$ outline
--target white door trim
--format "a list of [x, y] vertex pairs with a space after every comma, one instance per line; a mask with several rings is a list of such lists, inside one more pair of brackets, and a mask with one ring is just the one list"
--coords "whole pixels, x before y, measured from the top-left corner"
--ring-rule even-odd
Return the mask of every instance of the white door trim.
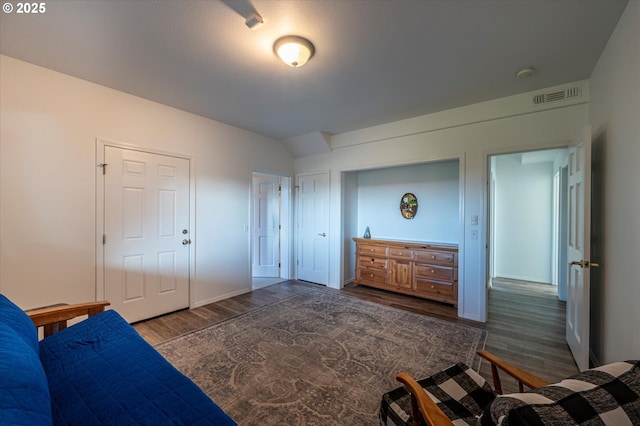
[[197, 241], [195, 223], [195, 156], [163, 150], [126, 143], [96, 138], [96, 160], [95, 165], [96, 169], [95, 180], [96, 195], [95, 256], [95, 264], [96, 300], [104, 300], [105, 296], [104, 267], [104, 247], [103, 240], [105, 221], [104, 185], [103, 170], [102, 166], [105, 162], [105, 147], [112, 147], [180, 158], [188, 160], [190, 164], [189, 179], [189, 227], [192, 242], [189, 247], [189, 307], [194, 309], [195, 305], [193, 286], [196, 274], [195, 259]]

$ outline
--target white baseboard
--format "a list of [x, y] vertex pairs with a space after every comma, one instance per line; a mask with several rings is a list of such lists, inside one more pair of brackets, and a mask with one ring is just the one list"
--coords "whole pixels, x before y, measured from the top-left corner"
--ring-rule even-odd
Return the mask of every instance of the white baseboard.
[[211, 298], [195, 302], [190, 308], [191, 309], [197, 308], [208, 304], [213, 303], [246, 293], [253, 291], [251, 288], [244, 289]]

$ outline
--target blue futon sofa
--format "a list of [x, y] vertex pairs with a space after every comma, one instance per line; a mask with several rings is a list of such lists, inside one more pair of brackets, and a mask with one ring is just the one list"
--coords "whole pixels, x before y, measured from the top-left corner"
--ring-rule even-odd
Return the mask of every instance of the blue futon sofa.
[[[236, 424], [189, 379], [178, 371], [145, 341], [122, 317], [112, 310], [101, 312], [108, 303], [99, 301], [104, 306], [74, 309], [74, 305], [46, 310], [53, 324], [59, 324], [62, 330], [38, 342], [36, 325], [40, 325], [37, 313], [29, 316], [4, 296], [0, 294], [0, 425], [95, 425], [102, 424], [125, 425], [232, 425]], [[66, 320], [83, 313], [89, 315], [88, 319], [66, 328]]]

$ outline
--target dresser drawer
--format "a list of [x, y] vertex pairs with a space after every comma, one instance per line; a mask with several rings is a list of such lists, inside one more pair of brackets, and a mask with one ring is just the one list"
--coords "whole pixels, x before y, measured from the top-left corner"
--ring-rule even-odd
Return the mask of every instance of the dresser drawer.
[[424, 263], [444, 265], [455, 265], [455, 254], [452, 252], [447, 252], [431, 250], [415, 250], [414, 253], [414, 259], [419, 263]]
[[419, 278], [415, 282], [416, 286], [415, 291], [420, 293], [424, 293], [438, 295], [450, 298], [454, 298], [454, 286], [449, 283], [437, 282]]
[[361, 283], [365, 284], [369, 283], [374, 284], [386, 284], [387, 280], [387, 270], [363, 268], [359, 269], [359, 275], [358, 279], [359, 279]]
[[398, 259], [405, 259], [410, 260], [413, 258], [412, 251], [411, 249], [402, 247], [398, 248], [399, 247], [390, 247], [389, 250], [389, 257], [395, 258]]
[[388, 247], [379, 245], [372, 245], [364, 244], [359, 246], [358, 247], [358, 254], [363, 255], [387, 256], [388, 252]]
[[415, 274], [416, 278], [422, 278], [439, 280], [450, 281], [457, 279], [457, 272], [455, 268], [441, 266], [429, 265], [415, 264]]
[[387, 262], [388, 262], [386, 258], [375, 257], [371, 256], [360, 255], [358, 258], [358, 265], [360, 268], [373, 269], [382, 269], [387, 270]]

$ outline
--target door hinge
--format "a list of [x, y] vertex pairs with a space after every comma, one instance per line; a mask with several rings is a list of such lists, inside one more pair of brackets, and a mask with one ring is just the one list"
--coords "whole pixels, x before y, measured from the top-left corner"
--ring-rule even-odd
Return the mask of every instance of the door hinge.
[[279, 193], [282, 192], [282, 187], [283, 186], [279, 185], [278, 190]]
[[109, 164], [105, 163], [101, 163], [96, 166], [102, 168], [103, 174], [104, 176], [106, 173], [106, 166]]
[[279, 261], [278, 266], [278, 268], [281, 268], [281, 264]]
[[103, 245], [107, 244], [106, 243], [106, 234], [103, 234], [102, 241]]

